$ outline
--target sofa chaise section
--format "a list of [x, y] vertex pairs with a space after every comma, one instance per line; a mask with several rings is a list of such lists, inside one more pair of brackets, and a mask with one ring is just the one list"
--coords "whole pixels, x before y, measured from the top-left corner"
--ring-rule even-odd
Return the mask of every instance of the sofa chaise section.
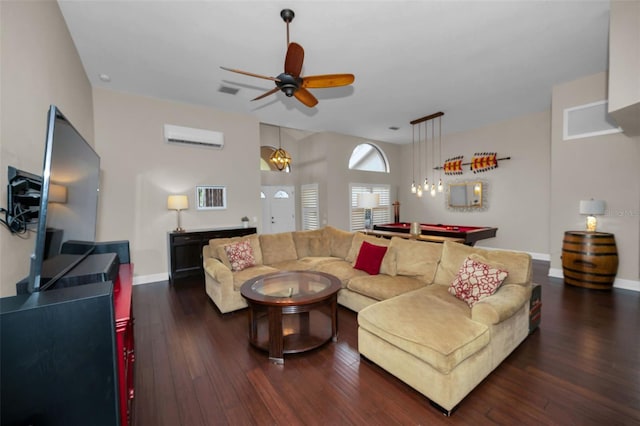
[[[364, 308], [358, 313], [358, 347], [361, 354], [426, 396], [447, 415], [527, 337], [529, 325], [528, 304], [531, 293], [531, 259], [528, 254], [511, 252], [476, 249], [453, 243], [445, 243], [435, 283]], [[479, 301], [470, 308], [466, 302], [449, 294], [449, 286], [464, 259], [471, 254], [481, 255], [488, 262], [500, 265], [511, 272], [504, 283], [494, 294]]]

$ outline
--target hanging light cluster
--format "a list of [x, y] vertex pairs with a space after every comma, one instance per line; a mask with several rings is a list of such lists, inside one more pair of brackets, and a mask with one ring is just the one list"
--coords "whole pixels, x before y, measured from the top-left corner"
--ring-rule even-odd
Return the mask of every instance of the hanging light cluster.
[[270, 162], [273, 163], [276, 168], [280, 171], [284, 170], [290, 165], [292, 160], [290, 154], [286, 150], [282, 149], [281, 144], [281, 129], [282, 128], [278, 127], [279, 135], [278, 134], [279, 141], [279, 145], [278, 149], [273, 152], [270, 157]]
[[[425, 117], [411, 121], [412, 129], [412, 154], [413, 180], [411, 186], [411, 192], [421, 198], [424, 193], [429, 193], [433, 198], [438, 193], [442, 193], [444, 190], [441, 173], [442, 140], [441, 117], [445, 114], [442, 112], [438, 112]], [[422, 166], [424, 162], [424, 180], [422, 184], [416, 184], [416, 161], [417, 163], [418, 179], [422, 174]], [[436, 170], [438, 170], [438, 183], [436, 187]], [[436, 118], [438, 119], [437, 123], [438, 131], [436, 140]], [[436, 164], [436, 144], [438, 145], [437, 152], [438, 159]], [[429, 170], [431, 170], [431, 182], [429, 182]], [[420, 136], [424, 128], [424, 139]], [[416, 138], [416, 125], [418, 137]], [[421, 154], [424, 149], [424, 156]], [[416, 145], [417, 147], [417, 156], [416, 153]]]

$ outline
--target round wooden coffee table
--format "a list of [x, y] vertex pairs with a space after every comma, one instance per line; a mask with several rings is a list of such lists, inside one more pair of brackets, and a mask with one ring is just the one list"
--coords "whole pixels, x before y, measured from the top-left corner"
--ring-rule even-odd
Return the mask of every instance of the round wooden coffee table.
[[284, 364], [284, 354], [304, 352], [319, 347], [330, 340], [337, 341], [337, 294], [342, 285], [338, 278], [327, 273], [306, 271], [284, 271], [262, 275], [249, 280], [242, 285], [241, 294], [247, 301], [249, 309], [249, 340], [252, 345], [269, 353], [269, 360], [278, 364]]

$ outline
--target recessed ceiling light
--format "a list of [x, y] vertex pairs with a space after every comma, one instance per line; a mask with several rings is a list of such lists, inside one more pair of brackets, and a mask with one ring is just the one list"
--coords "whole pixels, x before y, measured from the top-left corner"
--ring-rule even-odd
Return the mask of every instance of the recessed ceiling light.
[[395, 126], [390, 126], [389, 129], [395, 131], [399, 130], [399, 127]]
[[111, 77], [107, 74], [103, 74], [105, 73], [99, 75], [100, 80], [104, 82], [109, 82], [111, 81]]

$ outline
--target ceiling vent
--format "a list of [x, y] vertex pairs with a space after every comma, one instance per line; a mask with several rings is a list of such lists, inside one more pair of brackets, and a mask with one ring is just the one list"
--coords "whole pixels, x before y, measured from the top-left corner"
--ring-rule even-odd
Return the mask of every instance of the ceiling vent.
[[220, 132], [165, 124], [164, 127], [164, 136], [167, 143], [174, 144], [180, 144], [207, 147], [217, 149], [222, 149], [224, 146], [224, 134]]

